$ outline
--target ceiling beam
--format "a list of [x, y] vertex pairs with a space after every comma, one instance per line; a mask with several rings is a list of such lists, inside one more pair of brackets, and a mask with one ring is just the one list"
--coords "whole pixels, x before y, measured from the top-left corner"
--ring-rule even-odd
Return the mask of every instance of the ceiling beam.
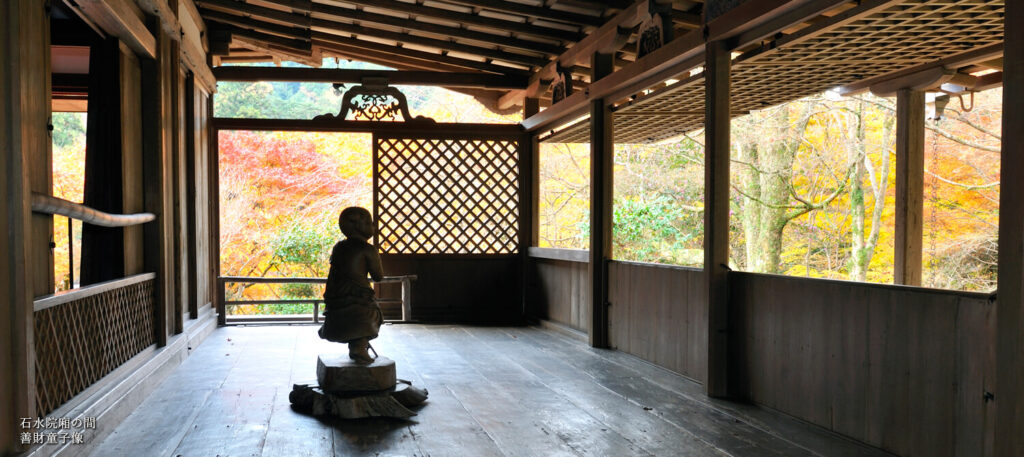
[[302, 39], [281, 37], [281, 36], [265, 33], [250, 29], [229, 25], [220, 25], [215, 28], [228, 33], [232, 36], [238, 36], [250, 39], [261, 43], [272, 44], [286, 49], [291, 50], [303, 55], [310, 55], [312, 50], [310, 41]]
[[507, 13], [558, 22], [579, 26], [600, 26], [604, 21], [602, 17], [552, 9], [548, 7], [534, 6], [502, 0], [443, 0], [449, 3]]
[[134, 51], [138, 54], [152, 58], [156, 57], [156, 39], [149, 31], [142, 20], [143, 14], [134, 2], [126, 0], [81, 0], [77, 2], [79, 11], [108, 34], [120, 38]]
[[1003, 44], [999, 43], [981, 47], [947, 57], [933, 62], [917, 65], [906, 69], [875, 77], [865, 79], [840, 87], [839, 91], [843, 96], [855, 95], [871, 88], [890, 81], [904, 79], [914, 79], [914, 75], [931, 72], [935, 69], [943, 69], [953, 71], [963, 67], [991, 60], [1000, 57], [1003, 51]]
[[492, 73], [512, 75], [527, 75], [528, 71], [497, 65], [490, 63], [452, 57], [446, 55], [398, 47], [390, 45], [314, 31], [311, 35], [315, 42], [334, 43], [381, 52], [390, 53], [399, 58], [409, 58], [427, 61], [439, 62], [466, 69], [478, 70]]
[[286, 26], [271, 22], [257, 20], [249, 17], [245, 17], [214, 10], [203, 8], [201, 13], [205, 20], [213, 21], [218, 23], [236, 26], [253, 30], [279, 35], [288, 38], [310, 41], [310, 30], [303, 28]]
[[524, 98], [534, 97], [548, 88], [534, 83], [542, 80], [552, 80], [556, 77], [557, 67], [571, 67], [582, 61], [589, 59], [591, 55], [597, 52], [615, 52], [622, 45], [629, 34], [626, 30], [630, 30], [643, 19], [643, 14], [648, 8], [648, 2], [653, 0], [640, 0], [623, 10], [563, 53], [554, 61], [545, 66], [531, 77], [531, 83], [528, 90], [518, 91], [502, 97], [500, 103], [508, 107], [522, 105]]
[[438, 62], [408, 58], [401, 61], [395, 60], [394, 54], [349, 46], [338, 43], [320, 42], [314, 40], [315, 48], [320, 49], [326, 54], [349, 60], [356, 60], [375, 64], [399, 70], [426, 71], [465, 72], [465, 68], [450, 65]]
[[[314, 67], [319, 67], [322, 63], [322, 59], [315, 48], [310, 53], [305, 53], [290, 49], [281, 48], [273, 45], [241, 36], [236, 35], [232, 37], [232, 43], [243, 47], [253, 51], [265, 54], [271, 58], [296, 62]], [[229, 58], [233, 56], [220, 56], [223, 58]]]
[[549, 60], [542, 57], [535, 57], [489, 48], [458, 43], [453, 41], [436, 39], [375, 28], [314, 18], [312, 22], [312, 27], [320, 31], [339, 32], [370, 36], [400, 42], [425, 46], [451, 51], [481, 56], [528, 66], [540, 67], [546, 64]]
[[365, 77], [384, 78], [392, 85], [410, 85], [500, 89], [524, 88], [529, 78], [521, 76], [512, 76], [481, 73], [424, 71], [365, 70], [343, 69], [319, 69], [280, 67], [238, 67], [226, 66], [213, 68], [213, 74], [221, 81], [255, 82], [260, 81], [345, 83], [360, 83]]
[[424, 6], [418, 4], [401, 2], [396, 0], [345, 0], [346, 2], [369, 7], [385, 9], [417, 16], [423, 16], [446, 20], [463, 24], [487, 27], [505, 31], [511, 31], [515, 35], [525, 35], [567, 42], [577, 42], [584, 38], [584, 34], [548, 27], [543, 27], [521, 22], [511, 21], [472, 14]]
[[784, 3], [789, 6], [780, 10], [764, 5], [760, 5], [764, 14], [757, 16], [752, 25], [745, 27], [741, 30], [737, 29], [737, 23], [745, 18], [734, 18], [730, 11], [709, 23], [709, 28], [713, 26], [718, 36], [725, 37], [730, 50], [739, 49], [772, 37], [795, 24], [804, 23], [820, 16], [824, 13], [849, 2], [849, 0], [805, 0], [801, 2], [794, 2]]
[[633, 64], [591, 83], [587, 91], [580, 91], [523, 121], [521, 125], [529, 131], [544, 131], [557, 127], [559, 123], [567, 121], [586, 113], [591, 100], [604, 99], [610, 103], [664, 80], [678, 75], [703, 63], [704, 41], [701, 31], [694, 31], [670, 42], [639, 59]]
[[517, 49], [549, 55], [559, 55], [566, 49], [560, 46], [537, 42], [504, 35], [495, 34], [419, 21], [412, 22], [408, 19], [322, 4], [315, 2], [312, 6], [312, 13], [316, 18], [325, 16], [346, 19], [363, 23], [368, 22], [376, 24], [397, 27], [405, 29], [413, 25], [419, 31], [446, 37], [466, 39], [498, 46]]
[[195, 0], [198, 5], [208, 8], [217, 9], [228, 13], [237, 14], [244, 14], [253, 16], [268, 20], [276, 21], [286, 25], [308, 28], [310, 24], [310, 18], [305, 15], [292, 13], [242, 2], [231, 0]]

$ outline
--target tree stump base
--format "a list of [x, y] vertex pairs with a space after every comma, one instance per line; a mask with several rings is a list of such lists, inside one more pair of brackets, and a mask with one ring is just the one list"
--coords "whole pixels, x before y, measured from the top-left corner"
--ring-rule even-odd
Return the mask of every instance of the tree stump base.
[[317, 376], [319, 384], [295, 384], [288, 398], [296, 409], [318, 416], [331, 416], [348, 419], [371, 417], [390, 417], [406, 419], [417, 414], [409, 408], [421, 405], [427, 398], [428, 390], [413, 387], [409, 381], [396, 379], [394, 361], [380, 356], [372, 364], [359, 364], [352, 361], [345, 355], [334, 356], [320, 355], [318, 359]]

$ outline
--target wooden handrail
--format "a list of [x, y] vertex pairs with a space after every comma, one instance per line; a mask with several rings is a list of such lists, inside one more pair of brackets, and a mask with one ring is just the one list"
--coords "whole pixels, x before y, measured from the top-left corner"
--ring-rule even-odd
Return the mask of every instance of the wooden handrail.
[[77, 219], [89, 224], [107, 227], [123, 227], [137, 225], [155, 220], [156, 216], [152, 213], [122, 214], [113, 214], [100, 211], [84, 205], [48, 195], [33, 192], [31, 201], [32, 211], [37, 213], [62, 215], [70, 218]]
[[576, 249], [554, 248], [528, 247], [528, 257], [535, 258], [585, 263], [589, 262], [589, 250]]
[[[226, 306], [232, 306], [252, 304], [287, 304], [312, 303], [314, 307], [312, 322], [319, 322], [320, 304], [324, 302], [323, 297], [317, 297], [305, 299], [241, 300], [227, 301], [226, 288], [227, 283], [274, 284], [284, 284], [288, 283], [297, 284], [323, 284], [327, 282], [327, 278], [310, 277], [255, 277], [233, 276], [222, 276], [217, 278], [218, 288], [218, 321], [219, 325], [227, 324]], [[402, 283], [401, 300], [377, 300], [378, 302], [389, 303], [400, 302], [402, 306], [402, 318], [399, 322], [408, 322], [411, 315], [411, 282], [417, 279], [417, 275], [403, 275], [401, 276], [385, 276], [379, 281], [371, 281], [375, 283]]]
[[45, 309], [78, 300], [103, 293], [112, 290], [155, 279], [156, 273], [143, 273], [123, 278], [99, 283], [79, 288], [35, 298], [34, 302], [33, 311], [38, 312]]

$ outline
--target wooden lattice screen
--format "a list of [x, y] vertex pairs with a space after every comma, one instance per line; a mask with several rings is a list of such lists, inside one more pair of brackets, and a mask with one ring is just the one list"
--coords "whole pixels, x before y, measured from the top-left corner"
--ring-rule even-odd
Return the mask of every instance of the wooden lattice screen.
[[384, 254], [509, 254], [517, 252], [519, 212], [519, 143], [517, 138], [497, 138], [407, 137], [399, 135], [376, 135], [374, 141], [374, 196], [375, 218], [378, 224], [378, 246]]
[[154, 320], [154, 280], [151, 274], [123, 281], [129, 283], [67, 302], [37, 310], [34, 314], [37, 394], [36, 399], [37, 412], [41, 417], [52, 411], [131, 358], [155, 343]]

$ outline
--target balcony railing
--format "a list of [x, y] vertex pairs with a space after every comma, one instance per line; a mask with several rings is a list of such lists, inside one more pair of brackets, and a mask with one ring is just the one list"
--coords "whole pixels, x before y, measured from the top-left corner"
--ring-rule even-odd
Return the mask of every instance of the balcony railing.
[[143, 350], [156, 343], [154, 323], [155, 309], [154, 283], [156, 274], [145, 273], [38, 298], [34, 302], [34, 328], [36, 379], [36, 402], [38, 415], [42, 416], [54, 410]]
[[[227, 276], [218, 278], [218, 318], [221, 325], [252, 323], [319, 323], [321, 319], [321, 306], [324, 302], [322, 297], [273, 299], [245, 299], [227, 300], [227, 284], [326, 284], [326, 278], [300, 277], [293, 278], [279, 277], [249, 277]], [[380, 298], [376, 300], [379, 305], [401, 305], [401, 320], [385, 319], [385, 322], [409, 322], [411, 318], [412, 294], [411, 283], [418, 278], [414, 275], [387, 276], [373, 284], [401, 284], [401, 294], [399, 298]], [[228, 314], [227, 310], [231, 307], [246, 305], [266, 305], [268, 304], [308, 304], [312, 306], [312, 314], [239, 315]]]

